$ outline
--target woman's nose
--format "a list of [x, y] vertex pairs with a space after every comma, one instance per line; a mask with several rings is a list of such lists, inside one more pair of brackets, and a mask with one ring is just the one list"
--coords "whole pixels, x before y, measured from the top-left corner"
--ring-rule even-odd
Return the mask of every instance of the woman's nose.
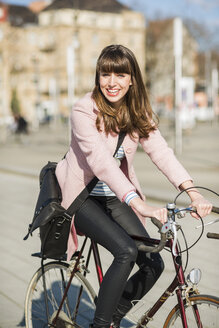
[[108, 81], [109, 85], [110, 86], [114, 86], [116, 82], [116, 78], [114, 74], [111, 74], [109, 78], [109, 83]]

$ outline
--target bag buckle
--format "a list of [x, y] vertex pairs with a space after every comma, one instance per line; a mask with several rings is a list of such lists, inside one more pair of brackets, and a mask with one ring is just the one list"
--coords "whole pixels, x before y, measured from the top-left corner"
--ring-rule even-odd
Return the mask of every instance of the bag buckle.
[[66, 212], [64, 212], [64, 215], [67, 220], [70, 221], [72, 220], [72, 216]]
[[56, 229], [55, 235], [55, 239], [58, 240], [60, 238], [62, 227], [63, 222], [64, 224], [65, 219], [64, 217], [62, 221], [58, 221], [56, 225], [57, 231]]
[[55, 234], [55, 238], [57, 241], [60, 237], [61, 233], [60, 232], [56, 232]]
[[71, 216], [67, 213], [64, 213], [64, 217], [60, 218], [61, 219], [57, 222], [56, 226], [55, 239], [57, 240], [59, 239], [61, 235], [62, 227], [63, 224], [66, 220], [69, 221], [71, 220]]

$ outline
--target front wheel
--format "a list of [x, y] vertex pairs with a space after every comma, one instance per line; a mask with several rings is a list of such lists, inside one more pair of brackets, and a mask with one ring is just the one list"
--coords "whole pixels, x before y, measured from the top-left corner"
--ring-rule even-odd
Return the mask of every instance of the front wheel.
[[[189, 297], [189, 302], [184, 301], [184, 305], [186, 314], [187, 322], [189, 328], [214, 328], [219, 327], [219, 298], [214, 296], [206, 295], [197, 295]], [[177, 328], [183, 328], [179, 305], [176, 305], [169, 314], [164, 324], [163, 328], [170, 328], [168, 327]]]
[[[71, 273], [70, 271], [70, 267], [67, 263], [61, 262], [49, 262], [44, 267], [44, 275], [46, 286], [46, 294], [44, 291], [42, 269], [40, 268], [34, 275], [30, 281], [26, 295], [25, 306], [25, 316], [26, 328], [38, 328], [53, 327], [60, 328], [67, 327], [65, 328], [80, 327], [88, 327], [93, 318], [95, 307], [94, 301], [96, 296], [93, 289], [89, 283], [80, 272], [76, 272], [72, 280], [69, 290], [58, 319], [56, 325], [51, 325], [55, 317], [60, 304]], [[49, 320], [47, 320], [47, 312], [46, 308], [48, 308], [48, 312]], [[47, 302], [48, 307], [45, 306]]]

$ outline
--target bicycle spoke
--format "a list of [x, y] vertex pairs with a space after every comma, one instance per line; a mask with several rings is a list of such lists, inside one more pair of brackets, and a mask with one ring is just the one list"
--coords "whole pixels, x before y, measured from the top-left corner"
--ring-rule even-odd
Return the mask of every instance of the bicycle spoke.
[[[199, 295], [190, 298], [191, 304], [185, 304], [186, 315], [188, 327], [197, 328], [214, 328], [219, 327], [219, 298], [211, 296], [205, 295]], [[180, 313], [178, 305], [171, 311], [164, 325], [165, 328], [170, 328], [168, 327], [177, 328], [182, 328], [182, 322]]]
[[[81, 328], [87, 327], [92, 320], [94, 313], [94, 299], [95, 295], [91, 287], [84, 277], [80, 273], [76, 273], [73, 279], [59, 315], [56, 326], [57, 328], [66, 326]], [[56, 318], [58, 309], [65, 291], [69, 277], [67, 269], [68, 269], [68, 265], [54, 262], [45, 266], [45, 275], [48, 305], [49, 317], [49, 321], [51, 325], [54, 319]], [[29, 291], [27, 295], [27, 300], [25, 306], [25, 315], [27, 323], [27, 328], [43, 328], [48, 326], [46, 311], [45, 307], [44, 292], [42, 274], [40, 271], [33, 279], [30, 285]]]

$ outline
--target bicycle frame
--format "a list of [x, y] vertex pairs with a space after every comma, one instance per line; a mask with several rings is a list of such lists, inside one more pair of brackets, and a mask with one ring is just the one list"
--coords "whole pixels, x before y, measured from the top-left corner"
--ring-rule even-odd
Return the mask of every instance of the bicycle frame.
[[[137, 325], [136, 328], [141, 328], [149, 322], [162, 306], [173, 293], [176, 290], [177, 297], [182, 319], [183, 328], [188, 328], [182, 294], [182, 290], [186, 283], [184, 274], [181, 261], [181, 257], [179, 254], [178, 246], [176, 244], [175, 250], [175, 254], [177, 255], [174, 255], [172, 251], [171, 251], [175, 269], [176, 273], [176, 275], [172, 282], [165, 291], [155, 303], [150, 310], [143, 315]], [[148, 243], [155, 244], [159, 244], [159, 240], [155, 239], [147, 238], [143, 239]], [[171, 250], [172, 250], [173, 240], [171, 239], [167, 241], [166, 246], [167, 247]]]
[[[186, 282], [182, 266], [181, 256], [179, 252], [178, 246], [176, 244], [175, 251], [175, 256], [172, 251], [173, 240], [169, 239], [166, 243], [166, 247], [168, 247], [171, 251], [174, 265], [176, 273], [175, 277], [170, 285], [155, 303], [150, 310], [143, 314], [136, 326], [136, 328], [141, 328], [145, 326], [153, 317], [172, 294], [176, 291], [177, 298], [181, 315], [183, 328], [188, 328], [185, 311], [184, 304], [184, 299], [182, 293], [186, 284]], [[90, 261], [91, 253], [92, 251], [93, 253], [97, 275], [98, 279], [100, 285], [103, 278], [103, 273], [99, 251], [98, 246], [94, 241], [91, 241], [90, 247], [88, 253], [84, 271], [84, 276], [86, 276], [87, 270]], [[87, 242], [87, 236], [77, 256], [74, 267], [67, 285], [61, 302], [55, 318], [52, 325], [55, 327], [60, 312], [66, 297], [72, 280], [76, 271], [79, 270], [79, 263], [83, 253], [85, 246]], [[160, 240], [156, 239], [148, 238], [139, 238], [145, 242], [154, 245], [159, 244]], [[194, 313], [199, 328], [202, 328], [199, 315], [198, 310], [194, 304]], [[78, 297], [78, 305], [80, 301], [80, 294]]]
[[[56, 324], [61, 310], [65, 300], [70, 286], [73, 278], [75, 274], [79, 269], [79, 264], [83, 254], [84, 249], [86, 245], [88, 237], [85, 237], [84, 241], [78, 254], [71, 274], [67, 285], [64, 290], [64, 292], [59, 308], [58, 307], [57, 313], [54, 319], [53, 320], [51, 327], [56, 327]], [[91, 240], [91, 244], [89, 249], [88, 252], [86, 263], [85, 265], [84, 276], [86, 276], [88, 266], [90, 261], [91, 253], [92, 252], [93, 252], [95, 264], [98, 280], [100, 285], [103, 279], [103, 272], [100, 257], [98, 246], [95, 242]], [[79, 294], [76, 307], [79, 305], [80, 299], [82, 292], [82, 288]], [[44, 286], [44, 290], [46, 291], [46, 286]]]

